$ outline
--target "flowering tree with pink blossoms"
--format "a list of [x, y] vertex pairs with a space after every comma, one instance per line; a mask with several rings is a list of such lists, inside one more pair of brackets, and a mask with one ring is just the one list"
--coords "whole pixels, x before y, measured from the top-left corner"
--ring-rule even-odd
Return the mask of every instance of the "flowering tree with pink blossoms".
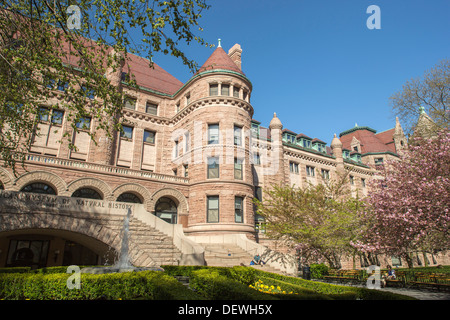
[[363, 237], [353, 245], [366, 252], [390, 254], [403, 257], [407, 262], [409, 267], [412, 267], [412, 260], [410, 254], [414, 252], [433, 252], [450, 249], [450, 132], [446, 130], [439, 133], [432, 139], [417, 138], [413, 140], [408, 151], [403, 155], [401, 161], [391, 161], [385, 166], [384, 177], [373, 182], [371, 190], [367, 198], [368, 208], [363, 214], [365, 229], [361, 231]]

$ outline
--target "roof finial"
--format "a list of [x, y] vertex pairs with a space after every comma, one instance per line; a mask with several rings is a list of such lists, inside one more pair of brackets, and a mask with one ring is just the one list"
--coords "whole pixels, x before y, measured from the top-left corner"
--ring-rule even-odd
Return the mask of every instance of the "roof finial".
[[425, 108], [422, 106], [420, 106], [419, 109], [419, 113], [421, 114], [425, 113]]
[[221, 40], [219, 37], [218, 42], [218, 47], [221, 47]]
[[355, 121], [355, 127], [358, 127], [357, 123]]

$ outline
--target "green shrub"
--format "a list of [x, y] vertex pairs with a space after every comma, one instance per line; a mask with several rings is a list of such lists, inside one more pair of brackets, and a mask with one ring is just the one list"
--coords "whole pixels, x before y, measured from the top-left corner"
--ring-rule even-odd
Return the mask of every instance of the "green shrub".
[[417, 300], [411, 297], [384, 291], [368, 289], [369, 288], [363, 288], [344, 286], [330, 284], [314, 281], [305, 280], [300, 278], [290, 277], [268, 272], [263, 272], [257, 269], [258, 276], [263, 277], [276, 279], [301, 286], [301, 287], [312, 290], [319, 293], [325, 294], [331, 297], [339, 297], [339, 295], [345, 294], [345, 296], [349, 296], [352, 292], [356, 299], [369, 300]]
[[161, 272], [147, 271], [142, 272], [135, 272], [100, 274], [81, 274], [81, 289], [73, 289], [71, 290], [67, 288], [67, 280], [70, 274], [58, 273], [44, 274], [40, 273], [34, 274], [30, 273], [26, 274], [0, 274], [0, 299], [63, 300], [75, 300], [79, 299], [88, 300], [111, 299], [126, 299], [185, 300], [200, 299], [201, 297], [187, 288], [172, 277]]
[[314, 279], [321, 279], [325, 276], [328, 275], [328, 266], [324, 264], [312, 264], [310, 265], [311, 277]]
[[32, 267], [6, 267], [4, 268], [0, 268], [0, 273], [23, 273], [30, 272], [31, 268]]
[[259, 300], [276, 299], [270, 295], [259, 292], [235, 280], [229, 278], [221, 274], [217, 271], [203, 269], [192, 272], [190, 282], [190, 286], [206, 299], [217, 300]]

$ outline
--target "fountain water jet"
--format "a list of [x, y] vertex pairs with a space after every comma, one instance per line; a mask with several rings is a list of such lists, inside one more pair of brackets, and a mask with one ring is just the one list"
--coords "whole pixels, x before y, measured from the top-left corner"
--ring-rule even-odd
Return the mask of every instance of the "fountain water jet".
[[81, 269], [81, 273], [90, 273], [94, 274], [107, 273], [128, 272], [147, 271], [164, 271], [164, 269], [157, 267], [136, 267], [131, 264], [129, 254], [130, 225], [131, 212], [131, 208], [128, 208], [126, 217], [125, 215], [122, 231], [122, 240], [121, 247], [119, 253], [119, 257], [116, 263], [111, 267], [89, 267]]

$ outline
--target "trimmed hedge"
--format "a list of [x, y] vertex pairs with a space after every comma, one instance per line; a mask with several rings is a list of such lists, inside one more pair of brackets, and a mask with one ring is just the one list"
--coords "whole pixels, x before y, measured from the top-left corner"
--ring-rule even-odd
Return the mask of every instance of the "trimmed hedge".
[[385, 291], [376, 290], [365, 288], [353, 287], [336, 285], [313, 281], [310, 281], [299, 278], [285, 276], [273, 273], [256, 270], [259, 277], [262, 278], [269, 278], [283, 281], [289, 283], [294, 284], [306, 289], [309, 289], [315, 292], [327, 295], [335, 299], [348, 298], [353, 295], [355, 299], [368, 300], [418, 300], [412, 297], [393, 293]]
[[[66, 273], [67, 267], [46, 268], [23, 273], [27, 270], [14, 268], [16, 273], [0, 273], [0, 299], [75, 300], [122, 299], [187, 300], [285, 300], [348, 300], [362, 299], [367, 300], [408, 299], [412, 298], [383, 291], [336, 285], [313, 281], [266, 272], [249, 267], [239, 266], [231, 268], [223, 267], [193, 266], [162, 266], [166, 272], [151, 271], [99, 274], [81, 274], [81, 289], [67, 289], [67, 280], [72, 275]], [[263, 281], [264, 285], [279, 287], [288, 294], [264, 292], [251, 288], [259, 281]], [[189, 288], [177, 281], [173, 276], [186, 276], [190, 278]]]
[[106, 300], [112, 299], [116, 300], [120, 299], [124, 300], [139, 299], [166, 300], [198, 300], [202, 298], [199, 295], [185, 287], [174, 278], [162, 272], [152, 271], [145, 271], [141, 272], [112, 273], [108, 274], [81, 274], [81, 289], [68, 289], [67, 285], [67, 281], [70, 275], [61, 273], [41, 274], [23, 273], [17, 274], [0, 274], [0, 299], [21, 300], [27, 299], [36, 300]]

